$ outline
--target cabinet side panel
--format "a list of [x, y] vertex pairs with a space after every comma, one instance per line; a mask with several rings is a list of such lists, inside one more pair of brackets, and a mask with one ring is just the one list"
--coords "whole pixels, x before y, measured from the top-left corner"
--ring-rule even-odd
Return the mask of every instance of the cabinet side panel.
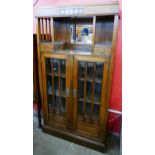
[[[113, 75], [113, 71], [114, 57], [114, 52], [116, 43], [117, 33], [118, 31], [119, 17], [118, 15], [115, 15], [114, 20], [113, 34], [112, 43], [111, 58], [109, 68], [108, 78], [107, 91], [106, 107], [108, 110], [109, 106], [110, 98], [111, 91], [111, 87]], [[104, 122], [107, 122], [108, 116], [108, 111], [106, 111], [105, 118], [104, 117]], [[107, 129], [106, 125], [103, 130], [105, 131], [103, 136], [105, 137], [106, 135], [106, 127]]]

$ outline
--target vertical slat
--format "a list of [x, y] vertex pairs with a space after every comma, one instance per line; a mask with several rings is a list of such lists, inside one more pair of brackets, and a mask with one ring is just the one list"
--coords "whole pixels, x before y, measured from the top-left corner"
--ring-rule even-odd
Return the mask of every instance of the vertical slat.
[[76, 24], [73, 24], [73, 40], [76, 41]]
[[60, 37], [60, 41], [63, 41], [64, 31], [64, 26], [63, 28], [64, 24], [63, 22], [60, 22], [59, 26], [60, 30], [59, 28], [60, 32], [59, 30], [60, 34], [59, 32]]
[[72, 81], [71, 83], [72, 79], [72, 75], [74, 74], [71, 74], [72, 70], [71, 71], [72, 63], [71, 58], [69, 55], [66, 60], [66, 74], [65, 72], [66, 76], [66, 90], [69, 90], [69, 94], [67, 95], [66, 96], [66, 109], [67, 109], [66, 113], [66, 117], [68, 121], [67, 120], [68, 124], [67, 127], [70, 129], [72, 129], [72, 116], [73, 118], [72, 114], [72, 110], [71, 95], [71, 90], [70, 92]]
[[110, 22], [109, 19], [106, 23], [105, 21], [105, 25], [106, 37], [105, 41], [109, 41], [110, 34], [109, 31]]
[[[37, 21], [37, 37], [39, 40], [38, 41], [42, 40], [41, 39], [41, 27], [40, 23], [41, 25], [40, 18], [38, 18]], [[39, 45], [39, 42], [38, 43]]]
[[44, 21], [42, 17], [41, 21], [42, 20], [42, 40], [44, 40], [44, 22], [43, 21]]
[[111, 20], [108, 24], [107, 22], [107, 32], [108, 36], [107, 39], [108, 41], [112, 40], [111, 37], [111, 31], [110, 33], [111, 25]]
[[107, 33], [107, 19], [103, 20], [105, 21], [102, 20], [102, 25], [101, 29], [103, 30], [104, 34], [104, 36], [101, 36], [101, 43], [104, 43], [106, 40], [107, 38], [108, 40], [107, 36], [108, 38]]
[[[40, 22], [41, 24], [40, 19], [41, 18], [37, 18], [36, 31], [37, 29], [37, 52], [38, 66], [38, 70], [39, 84], [39, 90], [41, 98], [41, 103], [43, 103], [43, 96], [42, 81], [42, 77], [41, 66], [41, 62], [40, 64], [41, 60], [40, 51], [40, 47], [41, 33]], [[43, 105], [43, 110], [45, 113], [45, 109]], [[43, 115], [43, 116], [45, 120], [45, 115]]]
[[67, 20], [65, 23], [65, 42], [67, 43], [68, 42], [67, 39], [67, 34], [68, 36], [67, 31]]
[[66, 24], [66, 29], [67, 33], [66, 38], [67, 36], [67, 43], [70, 43], [71, 33], [70, 29], [70, 25], [68, 21]]
[[43, 96], [43, 102], [41, 103], [47, 103], [47, 104], [43, 104], [44, 118], [45, 124], [46, 124], [48, 120], [48, 101], [47, 96], [48, 92], [47, 94], [47, 87], [46, 89], [47, 85], [46, 74], [47, 72], [46, 71], [45, 58], [43, 54], [41, 58], [42, 64], [41, 68], [42, 66], [42, 76], [43, 80], [42, 78], [43, 86], [44, 86], [43, 89], [43, 94], [44, 98]]
[[101, 33], [103, 35], [101, 31], [103, 31], [101, 29], [101, 25], [100, 18], [98, 17], [96, 17], [96, 21], [95, 32], [95, 44], [100, 44], [100, 39]]
[[40, 36], [40, 42], [42, 39], [42, 18], [38, 18], [38, 22], [39, 20], [37, 27], [38, 25], [38, 27], [40, 30], [39, 29], [40, 33], [39, 31], [40, 35], [39, 38]]
[[60, 77], [60, 60], [58, 60], [58, 90], [59, 100], [59, 104], [60, 108], [59, 106], [60, 109], [59, 109], [61, 113], [61, 90]]
[[93, 19], [93, 33], [92, 44], [92, 48], [94, 52], [95, 40], [95, 36], [96, 24], [96, 16], [94, 16]]
[[[77, 126], [77, 106], [78, 102], [77, 98], [77, 94], [74, 94], [73, 92], [73, 130], [76, 130]], [[78, 84], [78, 61], [76, 57], [74, 57], [74, 62], [73, 67], [74, 65], [73, 74], [73, 80], [74, 78], [73, 86], [73, 90], [76, 90], [77, 92]]]
[[99, 30], [102, 30], [100, 31], [99, 32], [99, 42], [101, 45], [101, 39], [103, 36], [104, 35], [102, 27], [103, 25], [102, 24], [102, 20], [100, 18], [99, 23]]
[[105, 28], [105, 22], [104, 24], [103, 19], [101, 19], [100, 22], [101, 22], [101, 26], [100, 31], [101, 29], [100, 34], [100, 43], [101, 45], [104, 41], [106, 33]]
[[93, 72], [94, 70], [93, 74], [94, 72], [93, 76], [92, 87], [92, 106], [91, 109], [92, 107], [91, 115], [91, 119], [93, 119], [94, 105], [94, 91], [95, 83], [96, 69], [96, 63], [94, 61], [93, 66]]
[[57, 29], [58, 27], [57, 32], [58, 36], [57, 37], [58, 41], [57, 39], [58, 42], [61, 41], [61, 33], [62, 35], [60, 24], [62, 23], [58, 22], [57, 23]]
[[100, 117], [99, 122], [99, 136], [102, 140], [102, 137], [104, 141], [105, 140], [104, 137], [106, 124], [105, 120], [106, 114], [106, 110], [108, 113], [108, 109], [106, 107], [106, 95], [107, 91], [106, 87], [107, 89], [108, 74], [109, 63], [107, 62], [108, 63], [104, 63], [103, 71], [102, 75], [103, 73], [102, 84], [102, 90], [101, 97], [100, 110], [99, 119]]
[[63, 21], [61, 26], [62, 34], [63, 34], [62, 37], [62, 41], [65, 41], [65, 22]]
[[84, 83], [84, 97], [83, 106], [84, 112], [84, 116], [83, 116], [85, 120], [86, 107], [86, 96], [87, 82], [87, 62], [85, 62], [85, 70]]
[[54, 37], [55, 41], [57, 41], [59, 40], [58, 25], [58, 22], [57, 21], [53, 19], [54, 28], [54, 32], [55, 38]]
[[48, 23], [49, 31], [49, 39], [51, 42], [51, 31], [50, 22], [50, 18], [48, 18], [49, 25]]
[[60, 37], [61, 35], [60, 39], [61, 37], [60, 41], [63, 41], [64, 31], [64, 22], [62, 21], [60, 25], [59, 23], [60, 28], [61, 32], [60, 30]]
[[54, 94], [55, 96], [54, 89], [54, 73], [53, 60], [52, 61], [51, 65], [52, 71], [52, 85], [53, 99], [53, 113], [55, 113], [55, 105]]
[[52, 45], [52, 51], [54, 48], [54, 22], [52, 17], [51, 20], [51, 26], [50, 24], [51, 33]]
[[48, 36], [47, 25], [47, 18], [45, 18], [45, 28], [46, 26], [45, 30], [46, 36], [46, 40], [48, 40]]
[[60, 60], [58, 60], [58, 72], [59, 84], [59, 89], [58, 92], [59, 90], [59, 95], [61, 95], [60, 86]]
[[39, 82], [39, 86], [41, 98], [41, 102], [43, 103], [43, 99], [42, 86], [42, 78], [41, 67], [41, 63], [39, 62], [41, 62], [40, 47], [41, 33], [41, 27], [40, 27], [41, 25], [41, 21], [40, 20], [42, 19], [38, 18], [36, 27], [37, 33], [37, 50], [38, 64], [38, 70]]

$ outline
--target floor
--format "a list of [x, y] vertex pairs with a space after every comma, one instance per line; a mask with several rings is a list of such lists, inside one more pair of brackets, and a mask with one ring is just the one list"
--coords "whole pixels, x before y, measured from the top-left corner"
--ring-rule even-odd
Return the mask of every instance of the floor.
[[70, 142], [53, 136], [42, 132], [42, 130], [38, 128], [38, 120], [36, 116], [37, 115], [34, 115], [33, 120], [33, 155], [119, 155], [119, 140], [118, 138], [111, 135], [108, 136], [108, 145], [106, 153], [102, 153], [85, 147], [75, 144]]

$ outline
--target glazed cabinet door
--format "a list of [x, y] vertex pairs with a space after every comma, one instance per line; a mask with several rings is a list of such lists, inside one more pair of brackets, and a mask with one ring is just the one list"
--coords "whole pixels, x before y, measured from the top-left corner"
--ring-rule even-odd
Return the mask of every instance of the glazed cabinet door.
[[90, 138], [100, 139], [104, 139], [104, 130], [106, 125], [105, 122], [105, 117], [107, 109], [106, 102], [106, 94], [108, 75], [108, 66], [109, 68], [108, 62], [105, 58], [88, 56], [75, 56], [74, 59], [74, 65], [73, 96], [73, 130], [78, 134], [82, 134], [82, 136], [86, 136]]
[[69, 113], [70, 113], [69, 109], [70, 103], [70, 74], [69, 76], [70, 70], [70, 59], [67, 55], [55, 54], [43, 54], [42, 57], [42, 69], [43, 89], [43, 93], [44, 101], [43, 105], [44, 115], [44, 121], [45, 125], [61, 128], [67, 129], [70, 128], [70, 123], [69, 125], [70, 120]]

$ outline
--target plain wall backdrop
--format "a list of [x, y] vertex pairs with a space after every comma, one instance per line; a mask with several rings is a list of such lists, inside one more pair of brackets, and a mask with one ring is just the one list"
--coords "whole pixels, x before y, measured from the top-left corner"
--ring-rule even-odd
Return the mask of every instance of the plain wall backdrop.
[[[118, 32], [115, 51], [114, 65], [114, 69], [113, 76], [111, 93], [110, 104], [110, 109], [115, 110], [122, 111], [122, 5], [121, 0], [119, 0], [119, 11], [120, 19]], [[71, 4], [80, 4], [85, 3], [83, 4], [89, 3], [104, 2], [113, 1], [111, 0], [38, 0], [37, 4], [33, 7], [45, 6], [50, 5], [50, 6], [54, 5]], [[121, 117], [117, 114], [109, 112], [108, 126], [109, 130], [113, 132], [119, 133], [120, 131], [120, 123]], [[36, 31], [36, 21], [34, 15], [33, 16], [33, 32], [35, 35]], [[37, 0], [33, 0], [33, 5], [36, 1]]]

